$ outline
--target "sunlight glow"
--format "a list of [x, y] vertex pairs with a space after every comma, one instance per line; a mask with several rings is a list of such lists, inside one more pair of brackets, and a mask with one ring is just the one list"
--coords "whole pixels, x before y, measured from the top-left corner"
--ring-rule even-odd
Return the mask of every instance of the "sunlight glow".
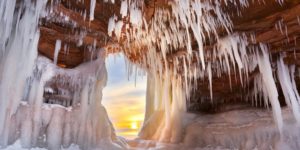
[[146, 81], [146, 77], [140, 78], [142, 77], [137, 77], [137, 82], [135, 83], [133, 78], [131, 77], [129, 81], [126, 73], [126, 69], [123, 56], [119, 56], [121, 57], [111, 55], [107, 58], [106, 62], [108, 73], [108, 82], [106, 86], [103, 91], [103, 104], [107, 110], [109, 117], [112, 122], [118, 136], [122, 136], [129, 139], [132, 139], [136, 137], [142, 124], [144, 119], [145, 105]]
[[132, 122], [131, 125], [131, 129], [135, 130], [139, 129], [138, 128], [137, 122]]

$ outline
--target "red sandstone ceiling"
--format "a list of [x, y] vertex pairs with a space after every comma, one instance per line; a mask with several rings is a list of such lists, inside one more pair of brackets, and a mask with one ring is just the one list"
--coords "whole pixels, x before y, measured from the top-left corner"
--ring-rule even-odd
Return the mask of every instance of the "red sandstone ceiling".
[[[53, 60], [54, 54], [55, 43], [58, 38], [62, 41], [62, 45], [66, 45], [66, 50], [59, 51], [58, 64], [63, 67], [74, 67], [90, 58], [90, 51], [91, 47], [96, 48], [106, 47], [108, 52], [111, 53], [120, 51], [117, 45], [122, 45], [122, 40], [118, 42], [115, 36], [109, 37], [107, 29], [109, 18], [114, 15], [120, 16], [120, 8], [121, 2], [117, 0], [114, 5], [110, 2], [104, 2], [101, 0], [97, 0], [94, 15], [94, 21], [89, 21], [90, 0], [86, 0], [83, 2], [71, 0], [62, 0], [61, 3], [48, 3], [53, 6], [53, 13], [45, 18], [41, 19], [40, 27], [41, 35], [39, 46], [39, 53]], [[242, 9], [240, 15], [237, 14], [237, 7], [223, 4], [223, 9], [230, 15], [234, 25], [233, 32], [255, 33], [257, 43], [261, 42], [269, 44], [272, 55], [276, 56], [280, 52], [285, 51], [288, 55], [285, 61], [289, 63], [294, 63], [300, 66], [300, 61], [297, 59], [300, 55], [299, 49], [300, 47], [300, 25], [299, 20], [300, 4], [300, 0], [286, 0], [282, 6], [274, 0], [265, 0], [265, 4], [251, 1], [249, 7]], [[163, 8], [168, 9], [167, 0], [146, 0], [143, 13], [147, 21], [150, 20], [154, 13], [156, 8]], [[172, 57], [180, 55], [184, 55], [186, 50], [182, 49], [168, 55], [168, 57]], [[138, 59], [139, 55], [135, 54], [127, 53], [127, 56], [133, 61]], [[276, 24], [281, 22], [284, 24], [283, 30], [284, 34], [275, 27]], [[218, 33], [221, 37], [227, 33], [223, 29], [219, 29]], [[210, 50], [212, 42], [206, 44], [205, 50]], [[193, 43], [197, 43], [194, 38]], [[122, 31], [127, 30], [123, 28]], [[86, 17], [83, 16], [84, 12]]]

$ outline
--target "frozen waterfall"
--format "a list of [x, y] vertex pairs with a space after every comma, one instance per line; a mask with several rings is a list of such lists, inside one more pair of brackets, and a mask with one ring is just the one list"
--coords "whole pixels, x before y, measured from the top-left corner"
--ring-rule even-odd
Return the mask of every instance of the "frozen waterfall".
[[[1, 21], [0, 30], [5, 36], [1, 37], [0, 45], [1, 49], [0, 54], [0, 124], [0, 144], [3, 148], [14, 143], [18, 140], [22, 148], [42, 147], [55, 150], [68, 147], [72, 144], [76, 144], [83, 149], [101, 148], [108, 149], [122, 149], [125, 145], [116, 137], [113, 127], [101, 102], [102, 96], [102, 89], [106, 85], [107, 75], [105, 64], [105, 51], [102, 49], [97, 50], [97, 59], [83, 64], [73, 69], [61, 69], [56, 66], [58, 53], [61, 48], [61, 41], [57, 40], [55, 48], [55, 59], [53, 63], [48, 59], [38, 55], [37, 48], [40, 34], [38, 26], [39, 18], [48, 14], [46, 7], [47, 0], [40, 0], [33, 2], [27, 0], [20, 2], [14, 0], [0, 1], [0, 13]], [[19, 7], [14, 7], [17, 2]], [[55, 95], [59, 93], [60, 96]]]

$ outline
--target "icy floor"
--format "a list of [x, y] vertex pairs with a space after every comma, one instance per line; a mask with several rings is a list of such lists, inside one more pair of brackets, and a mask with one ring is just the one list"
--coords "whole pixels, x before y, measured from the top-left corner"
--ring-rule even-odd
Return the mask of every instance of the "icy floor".
[[[169, 149], [173, 149], [177, 147], [177, 149], [179, 145], [171, 144], [158, 143], [154, 141], [137, 140], [128, 141], [130, 146], [129, 150], [141, 150], [146, 149], [151, 150]], [[4, 149], [0, 148], [2, 150], [27, 150], [29, 149], [23, 148], [22, 148], [19, 140], [14, 143], [14, 144], [9, 146], [5, 148]], [[62, 148], [62, 150], [81, 150], [78, 145], [72, 145], [68, 148]], [[32, 148], [30, 150], [48, 150], [45, 148]]]
[[[300, 134], [299, 130], [300, 126], [295, 123], [291, 110], [287, 109], [283, 109], [283, 117], [286, 123], [284, 126], [282, 136], [280, 140], [278, 131], [272, 119], [272, 112], [267, 110], [261, 109], [242, 108], [235, 110], [231, 110], [215, 114], [197, 114], [192, 123], [187, 126], [184, 137], [183, 143], [177, 144], [161, 143], [156, 141], [136, 139], [134, 140], [126, 140], [129, 150], [207, 150], [244, 149], [260, 149], [291, 150], [297, 150], [300, 146]], [[3, 150], [27, 150], [21, 147], [20, 142], [18, 141]], [[72, 145], [68, 148], [62, 148], [62, 150], [80, 150], [79, 145]], [[44, 148], [34, 148], [31, 150], [47, 150]]]
[[[23, 148], [22, 149], [21, 144], [19, 140], [17, 141], [12, 145], [9, 146], [5, 148], [4, 149], [0, 148], [2, 150], [27, 150], [29, 149]], [[79, 146], [77, 145], [73, 145], [73, 144], [68, 148], [62, 148], [62, 150], [80, 150]], [[32, 148], [30, 150], [48, 150], [45, 148]]]

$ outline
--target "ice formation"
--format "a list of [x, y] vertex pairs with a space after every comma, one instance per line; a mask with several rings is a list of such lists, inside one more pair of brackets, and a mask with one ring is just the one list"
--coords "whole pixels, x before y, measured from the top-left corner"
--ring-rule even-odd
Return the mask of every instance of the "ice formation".
[[[255, 36], [242, 33], [232, 33], [232, 23], [229, 15], [222, 11], [220, 0], [215, 2], [195, 0], [191, 1], [187, 0], [175, 0], [168, 3], [170, 10], [158, 9], [155, 11], [154, 16], [149, 22], [142, 22], [143, 18], [140, 14], [144, 6], [136, 1], [129, 1], [129, 8], [130, 20], [126, 21], [122, 20], [126, 29], [124, 35], [124, 51], [131, 53], [131, 47], [138, 49], [148, 48], [146, 53], [141, 61], [141, 65], [148, 70], [149, 77], [147, 99], [147, 106], [144, 126], [140, 134], [141, 137], [165, 141], [179, 141], [180, 135], [169, 131], [181, 130], [175, 126], [181, 126], [182, 122], [174, 123], [173, 121], [183, 120], [178, 114], [184, 114], [183, 104], [176, 104], [182, 101], [186, 102], [189, 98], [191, 90], [195, 88], [194, 81], [207, 79], [209, 83], [210, 96], [213, 104], [213, 89], [212, 78], [224, 75], [228, 75], [229, 79], [229, 85], [231, 88], [232, 74], [236, 75], [238, 72], [240, 83], [245, 88], [249, 87], [249, 74], [258, 68], [260, 73], [255, 80], [254, 96], [252, 97], [257, 105], [257, 95], [263, 95], [264, 103], [266, 107], [271, 104], [274, 119], [280, 133], [283, 127], [283, 122], [274, 75], [269, 57], [268, 47], [262, 43], [256, 43], [260, 46], [252, 46], [249, 41], [255, 42]], [[290, 83], [288, 93], [294, 94], [292, 109], [297, 120], [298, 112], [299, 103], [295, 103], [295, 87]], [[207, 40], [215, 42], [210, 51], [205, 51], [205, 42]], [[224, 37], [220, 37], [217, 33], [217, 28], [224, 28], [228, 35]], [[182, 96], [177, 100], [173, 100], [176, 96], [166, 93], [171, 93], [178, 88]], [[169, 60], [167, 57], [169, 53], [177, 53], [184, 53]], [[248, 0], [244, 0], [239, 3], [239, 7], [248, 7]], [[196, 48], [191, 45], [193, 38], [197, 43]], [[176, 82], [177, 87], [171, 87], [170, 83], [175, 84]], [[195, 55], [197, 63], [192, 62]], [[282, 0], [277, 3], [283, 4]], [[129, 26], [133, 26], [133, 28], [126, 28]], [[122, 12], [126, 8], [121, 8]], [[121, 39], [118, 35], [116, 39]], [[159, 126], [154, 129], [153, 126]], [[178, 111], [182, 112], [177, 114]]]
[[270, 61], [266, 47], [266, 46], [261, 44], [260, 46], [262, 50], [262, 55], [258, 54], [258, 57], [257, 57], [259, 69], [262, 77], [262, 83], [264, 87], [264, 89], [263, 90], [265, 95], [264, 96], [265, 101], [268, 100], [269, 100], [272, 106], [273, 114], [275, 120], [277, 124], [280, 131], [281, 133], [283, 124], [281, 111], [280, 104], [278, 100], [278, 92], [275, 83], [270, 62]]
[[[34, 73], [30, 80], [27, 80], [31, 86], [27, 86], [29, 92], [24, 96], [15, 114], [14, 114], [5, 121], [17, 125], [12, 127], [1, 135], [3, 140], [6, 135], [7, 137], [7, 144], [12, 144], [15, 140], [20, 139], [21, 146], [26, 148], [35, 147], [46, 147], [49, 149], [59, 149], [62, 147], [68, 147], [72, 144], [77, 144], [83, 149], [99, 148], [120, 149], [127, 145], [119, 145], [113, 143], [120, 143], [114, 133], [114, 130], [109, 120], [105, 108], [101, 105], [102, 94], [102, 90], [106, 83], [106, 71], [104, 63], [104, 51], [101, 49], [97, 59], [91, 62], [83, 64], [74, 69], [68, 70], [59, 69], [47, 59], [41, 57], [37, 58]], [[63, 92], [61, 94], [72, 98], [72, 102], [69, 107], [62, 107], [67, 104], [61, 102], [56, 102], [53, 104], [44, 103], [43, 97], [44, 91], [44, 87], [51, 89], [51, 87], [47, 87], [47, 83], [52, 81], [56, 76], [62, 76], [64, 81], [55, 81], [63, 85], [68, 79], [68, 82], [74, 90], [73, 93]], [[56, 99], [56, 101], [65, 101], [62, 99]], [[47, 92], [53, 92], [52, 90], [47, 90]]]
[[[17, 110], [24, 93], [24, 87], [26, 84], [26, 79], [30, 77], [33, 69], [35, 59], [37, 56], [37, 46], [39, 38], [38, 21], [40, 16], [45, 7], [46, 1], [44, 0], [38, 1], [35, 6], [29, 1], [27, 5], [23, 5], [16, 11], [14, 11], [14, 5], [17, 1], [13, 0], [11, 1], [2, 1], [0, 5], [1, 8], [6, 7], [6, 9], [1, 9], [2, 14], [1, 15], [1, 23], [5, 24], [7, 25], [1, 26], [1, 31], [6, 32], [7, 35], [1, 38], [1, 56], [0, 76], [1, 80], [0, 85], [0, 133], [1, 137], [0, 141], [1, 145], [5, 145], [9, 144], [9, 136], [10, 134], [8, 129], [11, 125], [10, 120], [11, 116], [15, 114]], [[22, 9], [24, 9], [22, 17], [20, 15]], [[18, 21], [15, 21], [17, 17]]]
[[296, 88], [295, 88], [294, 74], [294, 69], [292, 66], [291, 71], [290, 71], [288, 67], [283, 63], [283, 61], [282, 57], [278, 60], [277, 65], [277, 73], [280, 84], [284, 95], [287, 106], [291, 108], [293, 112], [294, 116], [298, 123], [299, 123], [300, 119], [299, 98], [299, 94]]
[[[102, 90], [106, 83], [106, 71], [104, 57], [106, 52], [102, 49], [97, 49], [97, 59], [83, 64], [73, 69], [60, 69], [56, 66], [58, 54], [61, 48], [61, 39], [56, 41], [54, 57], [54, 64], [49, 60], [42, 57], [38, 57], [37, 48], [40, 33], [38, 27], [39, 19], [48, 13], [45, 8], [48, 0], [40, 0], [35, 2], [27, 1], [18, 2], [20, 7], [14, 8], [15, 0], [3, 1], [0, 4], [0, 9], [7, 5], [9, 9], [1, 9], [1, 24], [8, 24], [6, 25], [1, 25], [1, 32], [5, 32], [9, 31], [8, 35], [1, 38], [0, 95], [0, 145], [2, 148], [14, 143], [18, 140], [23, 148], [42, 147], [49, 149], [60, 149], [63, 147], [68, 147], [72, 144], [76, 144], [83, 149], [101, 148], [108, 149], [123, 149], [126, 145], [116, 137], [113, 127], [109, 120], [105, 108], [101, 105], [102, 94]], [[52, 83], [55, 83], [58, 89], [54, 89]], [[51, 96], [46, 100], [45, 93]], [[55, 95], [58, 91], [61, 97]], [[67, 85], [69, 89], [63, 88]], [[10, 16], [13, 20], [8, 19]]]
[[116, 24], [115, 26], [116, 22], [115, 24], [116, 16], [114, 16], [109, 19], [108, 28], [108, 35], [111, 36], [112, 36], [113, 30], [114, 32], [115, 28]]
[[181, 122], [182, 118], [186, 109], [186, 100], [184, 92], [181, 86], [182, 84], [181, 80], [175, 78], [172, 74], [170, 79], [169, 74], [166, 72], [163, 79], [160, 79], [158, 75], [148, 74], [148, 78], [146, 106], [146, 115], [144, 120], [144, 124], [142, 130], [139, 135], [140, 137], [153, 139], [165, 142], [169, 142], [176, 143], [181, 141], [180, 137], [183, 132], [183, 123]]
[[[118, 42], [122, 42], [122, 48], [125, 53], [139, 55], [143, 58], [136, 63], [148, 72], [148, 78], [145, 120], [139, 136], [145, 139], [152, 139], [163, 142], [178, 143], [183, 141], [184, 129], [191, 130], [201, 127], [191, 127], [187, 118], [186, 105], [192, 91], [196, 89], [198, 80], [207, 81], [210, 94], [210, 99], [213, 104], [213, 79], [227, 75], [229, 79], [229, 89], [233, 81], [232, 76], [238, 74], [240, 83], [244, 89], [249, 89], [253, 86], [249, 95], [245, 95], [244, 99], [249, 97], [257, 104], [261, 96], [263, 100], [262, 104], [267, 107], [271, 106], [275, 122], [279, 132], [272, 129], [269, 133], [277, 135], [285, 136], [285, 126], [276, 86], [277, 78], [283, 92], [287, 106], [291, 109], [296, 122], [300, 121], [299, 95], [295, 82], [295, 66], [287, 66], [283, 61], [284, 54], [276, 60], [277, 64], [272, 64], [267, 46], [262, 43], [256, 43], [254, 35], [246, 33], [233, 33], [230, 15], [225, 13], [221, 7], [221, 0], [211, 1], [191, 0], [175, 0], [168, 3], [169, 9], [157, 8], [149, 21], [144, 18], [143, 2], [138, 0], [122, 0], [120, 11], [121, 18], [114, 14], [108, 21], [108, 35], [117, 38]], [[46, 147], [50, 149], [59, 149], [68, 147], [72, 144], [77, 144], [83, 149], [99, 148], [108, 149], [119, 149], [126, 148], [125, 142], [116, 137], [114, 130], [107, 116], [106, 110], [101, 104], [102, 90], [106, 83], [106, 69], [104, 63], [104, 49], [94, 49], [98, 57], [73, 69], [60, 69], [56, 66], [62, 41], [57, 39], [54, 51], [54, 64], [45, 58], [37, 56], [37, 48], [40, 32], [38, 27], [39, 19], [46, 16], [51, 10], [45, 9], [47, 0], [39, 0], [34, 2], [26, 0], [16, 7], [17, 0], [8, 0], [0, 2], [0, 49], [0, 145], [4, 147], [19, 141], [23, 148], [40, 147]], [[94, 13], [96, 6], [96, 0], [91, 0], [89, 11], [89, 21], [94, 20]], [[282, 34], [287, 34], [287, 29], [280, 20], [275, 26]], [[79, 38], [77, 46], [81, 46], [87, 33], [83, 31], [78, 31]], [[254, 85], [249, 85], [249, 74], [257, 70], [258, 74], [253, 77]], [[245, 7], [249, 5], [247, 0], [239, 0], [239, 7]], [[220, 28], [224, 29], [226, 36], [220, 37], [216, 31]], [[230, 2], [237, 6], [236, 0], [224, 0], [226, 5]], [[195, 136], [186, 133], [185, 138], [190, 138]], [[278, 3], [283, 4], [284, 0], [277, 0]], [[208, 48], [207, 43], [215, 43]], [[222, 143], [217, 137], [217, 142]], [[63, 21], [69, 21], [66, 17]], [[68, 49], [65, 44], [64, 50]], [[114, 4], [114, 0], [109, 1]], [[193, 41], [197, 45], [192, 45]]]
[[57, 64], [58, 56], [59, 52], [61, 49], [61, 40], [56, 40], [55, 48], [54, 53], [54, 64]]
[[94, 13], [96, 5], [96, 0], [91, 0], [90, 3], [90, 10], [89, 19], [90, 21], [94, 20]]
[[122, 18], [126, 17], [128, 12], [128, 4], [127, 0], [123, 0], [121, 3], [120, 13], [122, 16]]

